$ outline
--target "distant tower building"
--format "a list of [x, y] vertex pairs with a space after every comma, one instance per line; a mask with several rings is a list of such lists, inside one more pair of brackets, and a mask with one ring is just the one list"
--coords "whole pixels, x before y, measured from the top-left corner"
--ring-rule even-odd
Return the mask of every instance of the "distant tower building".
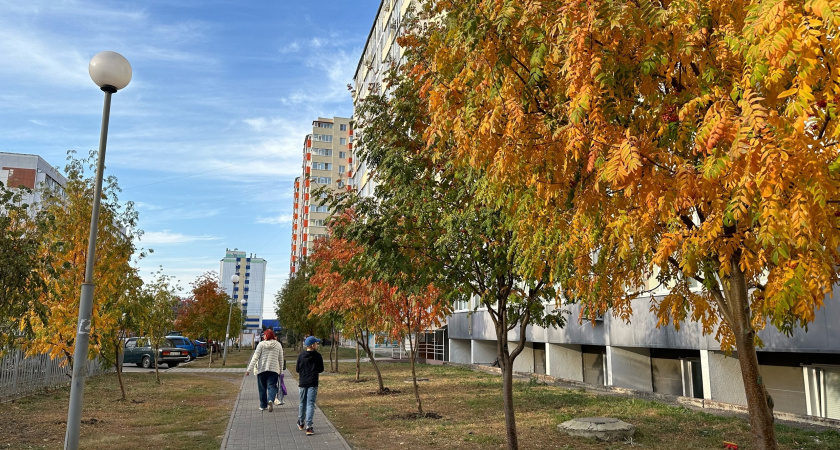
[[349, 181], [352, 176], [352, 147], [353, 131], [350, 126], [350, 118], [335, 117], [331, 119], [321, 118], [313, 122], [312, 133], [306, 136], [303, 145], [303, 154], [302, 175], [295, 180], [293, 219], [293, 229], [290, 273], [294, 274], [300, 267], [302, 259], [308, 256], [316, 239], [326, 235], [326, 223], [331, 212], [314, 197], [313, 192], [321, 186], [329, 186], [336, 190], [351, 190]]
[[[220, 284], [225, 291], [231, 294], [235, 302], [242, 305], [245, 321], [246, 330], [261, 330], [263, 315], [263, 301], [265, 286], [266, 260], [253, 256], [246, 256], [246, 252], [242, 251], [226, 249], [226, 255], [220, 264]], [[230, 280], [234, 274], [239, 276], [239, 282], [234, 286]], [[231, 330], [231, 336], [238, 334]]]
[[9, 188], [27, 187], [33, 191], [30, 195], [23, 197], [22, 202], [37, 206], [41, 201], [41, 188], [48, 188], [62, 193], [67, 181], [65, 177], [39, 156], [35, 155], [0, 152], [0, 183]]
[[[392, 63], [401, 65], [403, 58], [403, 50], [396, 40], [403, 31], [403, 24], [406, 14], [419, 6], [417, 0], [382, 0], [354, 75], [353, 101], [355, 106], [370, 94], [380, 94], [385, 87], [385, 78]], [[362, 197], [373, 197], [376, 182], [367, 166], [359, 162], [353, 176], [352, 185]], [[359, 136], [365, 131], [358, 126], [359, 121], [356, 120], [357, 127], [356, 131]]]

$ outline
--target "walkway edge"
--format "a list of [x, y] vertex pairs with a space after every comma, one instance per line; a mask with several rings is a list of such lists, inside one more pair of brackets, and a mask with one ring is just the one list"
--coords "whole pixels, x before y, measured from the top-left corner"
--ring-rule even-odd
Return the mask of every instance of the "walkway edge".
[[[230, 414], [229, 421], [225, 429], [225, 433], [220, 448], [223, 449], [227, 448], [228, 440], [231, 429], [232, 430], [235, 414], [238, 409], [238, 406], [241, 396], [238, 394]], [[240, 385], [239, 392], [241, 393], [245, 383], [247, 377], [243, 376]]]

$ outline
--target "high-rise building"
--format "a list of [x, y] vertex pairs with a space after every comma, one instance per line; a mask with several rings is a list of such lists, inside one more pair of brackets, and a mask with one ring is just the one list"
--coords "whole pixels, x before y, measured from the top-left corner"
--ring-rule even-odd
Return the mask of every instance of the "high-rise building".
[[32, 193], [23, 197], [22, 202], [37, 206], [41, 201], [41, 187], [61, 192], [66, 185], [67, 179], [47, 162], [39, 156], [35, 155], [0, 152], [0, 183], [9, 188], [17, 188], [23, 186], [32, 190]]
[[[371, 94], [379, 94], [385, 85], [385, 78], [392, 63], [399, 64], [403, 57], [403, 48], [397, 43], [397, 38], [402, 32], [402, 25], [406, 16], [418, 2], [414, 0], [382, 0], [357, 67], [354, 77], [354, 106]], [[352, 186], [358, 190], [360, 195], [364, 197], [373, 196], [376, 183], [368, 167], [364, 163], [359, 162], [353, 177]], [[363, 133], [363, 129], [357, 126], [357, 133]], [[359, 124], [358, 117], [355, 123]]]
[[[261, 330], [263, 314], [263, 300], [265, 287], [266, 259], [258, 258], [253, 254], [249, 256], [243, 251], [226, 249], [226, 254], [220, 263], [220, 284], [225, 291], [230, 293], [235, 303], [241, 305], [245, 319], [245, 326], [247, 330]], [[239, 281], [235, 286], [231, 280], [232, 275], [239, 275]], [[239, 333], [231, 331], [232, 336]]]
[[293, 218], [293, 233], [291, 247], [291, 262], [290, 273], [294, 274], [299, 268], [302, 260], [308, 255], [315, 240], [326, 235], [326, 223], [331, 213], [326, 205], [321, 204], [314, 194], [318, 187], [327, 186], [335, 190], [351, 190], [349, 182], [352, 175], [352, 164], [353, 132], [349, 118], [335, 117], [331, 119], [321, 118], [312, 122], [312, 133], [305, 137], [302, 151], [303, 155], [302, 175], [295, 179]]

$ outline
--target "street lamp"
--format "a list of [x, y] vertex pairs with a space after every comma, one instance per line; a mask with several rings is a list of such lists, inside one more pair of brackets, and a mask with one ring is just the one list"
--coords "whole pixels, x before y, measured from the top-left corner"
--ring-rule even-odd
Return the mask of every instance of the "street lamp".
[[95, 54], [89, 64], [89, 73], [92, 79], [105, 93], [93, 203], [88, 248], [86, 256], [85, 277], [81, 289], [79, 312], [75, 345], [72, 377], [65, 442], [65, 450], [78, 450], [80, 425], [87, 364], [85, 364], [89, 347], [90, 324], [94, 292], [93, 275], [95, 250], [99, 212], [110, 109], [111, 95], [129, 84], [132, 76], [132, 70], [128, 61], [121, 55], [115, 52], [105, 51]]
[[236, 285], [239, 281], [239, 277], [240, 276], [236, 275], [231, 276], [232, 287], [230, 304], [229, 309], [229, 314], [227, 324], [223, 354], [223, 367], [226, 362], [226, 356], [229, 338], [229, 330], [232, 312], [232, 307], [235, 301], [234, 292]]

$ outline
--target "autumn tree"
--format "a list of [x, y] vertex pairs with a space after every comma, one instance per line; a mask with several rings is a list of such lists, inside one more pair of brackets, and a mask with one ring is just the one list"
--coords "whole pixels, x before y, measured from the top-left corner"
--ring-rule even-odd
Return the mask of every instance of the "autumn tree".
[[420, 396], [416, 367], [418, 352], [419, 334], [431, 328], [440, 326], [444, 317], [452, 311], [450, 305], [440, 299], [441, 293], [439, 289], [432, 284], [415, 294], [409, 294], [393, 287], [387, 292], [388, 298], [382, 304], [385, 315], [391, 319], [392, 326], [390, 332], [391, 336], [401, 342], [408, 337], [410, 361], [414, 394], [419, 417], [425, 417]]
[[[840, 102], [837, 37], [840, 26], [840, 3], [823, 1], [709, 2], [683, 1], [634, 3], [482, 0], [474, 2], [432, 1], [439, 22], [423, 37], [405, 43], [423, 53], [413, 68], [433, 117], [425, 135], [430, 145], [442, 139], [454, 143], [459, 164], [472, 166], [488, 176], [483, 195], [500, 197], [516, 215], [520, 241], [530, 256], [557, 255], [555, 275], [569, 295], [585, 304], [590, 318], [609, 310], [626, 320], [632, 313], [631, 300], [647, 294], [642, 288], [651, 279], [670, 287], [669, 295], [649, 298], [660, 325], [696, 320], [705, 333], [714, 333], [724, 349], [737, 349], [756, 448], [776, 449], [772, 401], [759, 373], [756, 349], [761, 343], [756, 334], [770, 324], [785, 333], [802, 332], [837, 281], [840, 237], [838, 128], [836, 116]], [[700, 293], [688, 289], [693, 281], [704, 287]]]
[[42, 274], [49, 276], [55, 274], [60, 267], [56, 269], [50, 252], [45, 254], [41, 250], [46, 247], [57, 248], [61, 243], [52, 242], [50, 246], [45, 243], [47, 235], [51, 233], [54, 222], [49, 214], [22, 201], [31, 191], [26, 188], [7, 188], [0, 182], [0, 261], [4, 261], [0, 266], [0, 353], [10, 346], [20, 345], [20, 340], [30, 338], [34, 333], [31, 322], [33, 316], [42, 323], [47, 320], [47, 310], [40, 300], [49, 293], [48, 286]]
[[104, 312], [101, 316], [97, 326], [100, 331], [97, 335], [99, 352], [99, 360], [103, 367], [114, 366], [121, 391], [121, 401], [126, 401], [126, 392], [124, 380], [122, 376], [122, 363], [124, 347], [124, 339], [127, 335], [129, 330], [142, 330], [140, 325], [145, 312], [154, 306], [144, 303], [152, 298], [142, 295], [143, 283], [135, 269], [134, 273], [128, 274], [120, 280], [122, 284], [115, 289], [116, 294], [105, 299], [101, 307]]
[[[235, 304], [231, 307], [231, 297], [219, 286], [218, 275], [214, 272], [206, 272], [197, 278], [192, 284], [192, 294], [186, 301], [181, 309], [176, 323], [179, 328], [189, 335], [198, 336], [205, 336], [219, 342], [223, 341], [227, 330], [229, 314], [230, 316], [230, 326], [234, 329], [241, 329], [244, 320], [241, 307]], [[212, 361], [212, 353], [209, 361]]]
[[[75, 152], [69, 151], [65, 171], [68, 180], [64, 191], [43, 196], [43, 210], [55, 223], [43, 237], [40, 253], [48, 260], [53, 261], [51, 268], [61, 267], [60, 271], [44, 268], [39, 275], [48, 286], [48, 291], [42, 293], [40, 302], [48, 311], [45, 321], [34, 309], [27, 312], [25, 319], [32, 324], [33, 338], [24, 344], [28, 354], [48, 353], [52, 358], [64, 356], [71, 365], [74, 350], [81, 285], [84, 277], [94, 190], [94, 179], [85, 175], [95, 169], [96, 152], [91, 152], [85, 160], [75, 159]], [[96, 280], [91, 321], [89, 359], [103, 353], [102, 345], [112, 337], [114, 329], [106, 325], [123, 312], [112, 309], [109, 300], [122, 296], [128, 279], [136, 276], [131, 257], [139, 252], [134, 242], [140, 233], [137, 227], [137, 213], [131, 202], [121, 204], [118, 195], [120, 190], [115, 176], [104, 176], [93, 280]]]
[[310, 264], [304, 262], [298, 271], [289, 278], [275, 297], [276, 316], [284, 330], [288, 344], [296, 348], [307, 335], [322, 335], [326, 330], [323, 318], [318, 315], [310, 314], [310, 308], [315, 299], [316, 292], [310, 283], [310, 279], [312, 275], [312, 268]]
[[449, 302], [474, 300], [474, 308], [484, 307], [494, 324], [498, 359], [502, 372], [502, 390], [508, 447], [518, 448], [513, 395], [513, 364], [526, 346], [526, 330], [531, 324], [546, 327], [564, 326], [565, 320], [560, 309], [545, 307], [555, 301], [555, 290], [550, 282], [548, 264], [524, 270], [516, 264], [521, 249], [510, 226], [512, 218], [496, 199], [481, 197], [479, 189], [488, 182], [482, 172], [453, 163], [457, 152], [449, 139], [433, 137], [426, 140], [425, 132], [430, 124], [428, 99], [423, 96], [425, 80], [415, 78], [413, 61], [421, 54], [409, 52], [404, 66], [392, 70], [385, 94], [368, 96], [356, 106], [359, 119], [358, 156], [371, 170], [376, 181], [375, 199], [361, 199], [348, 195], [336, 201], [353, 208], [361, 218], [337, 229], [337, 235], [360, 243], [367, 257], [365, 267], [380, 280], [398, 288], [407, 295], [423, 296], [422, 290], [431, 283], [442, 291], [441, 298]]
[[[340, 314], [345, 330], [350, 330], [358, 346], [362, 348], [368, 356], [376, 374], [380, 393], [387, 392], [371, 343], [375, 341], [378, 335], [389, 331], [389, 326], [381, 305], [388, 294], [388, 287], [383, 283], [374, 282], [366, 273], [358, 272], [353, 258], [360, 255], [360, 248], [350, 241], [339, 238], [326, 238], [318, 241], [310, 260], [314, 270], [310, 283], [317, 291], [317, 298], [309, 308], [312, 315]], [[342, 216], [345, 221], [352, 220], [352, 214], [349, 210]]]
[[[158, 355], [158, 349], [166, 344], [165, 336], [173, 329], [175, 318], [175, 313], [179, 300], [176, 293], [179, 288], [172, 284], [174, 277], [165, 275], [160, 268], [155, 274], [154, 280], [144, 285], [141, 293], [139, 302], [145, 306], [138, 319], [139, 330], [150, 341], [154, 354]], [[156, 379], [157, 383], [160, 384], [157, 356], [154, 360]]]

